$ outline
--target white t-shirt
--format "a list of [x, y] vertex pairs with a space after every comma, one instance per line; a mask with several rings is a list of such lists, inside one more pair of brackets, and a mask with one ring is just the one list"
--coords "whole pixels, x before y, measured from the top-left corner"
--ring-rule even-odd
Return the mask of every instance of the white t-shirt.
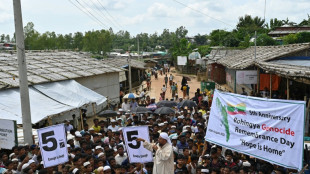
[[122, 109], [127, 112], [127, 111], [131, 109], [130, 107], [130, 103], [127, 103], [123, 102], [122, 105]]
[[112, 132], [114, 132], [118, 131], [119, 127], [117, 125], [113, 128], [111, 124], [109, 127], [108, 125], [108, 129], [112, 130]]
[[166, 92], [167, 88], [166, 87], [162, 87], [162, 91], [165, 92]]

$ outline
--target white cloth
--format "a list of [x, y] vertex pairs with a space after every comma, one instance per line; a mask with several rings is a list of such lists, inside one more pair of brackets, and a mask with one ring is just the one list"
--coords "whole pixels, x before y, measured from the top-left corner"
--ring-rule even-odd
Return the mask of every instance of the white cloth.
[[167, 133], [163, 132], [161, 134], [160, 132], [160, 137], [168, 141], [166, 142], [169, 143], [171, 146], [171, 141]]
[[167, 88], [166, 87], [162, 87], [162, 91], [165, 92], [166, 92]]
[[123, 156], [120, 156], [118, 153], [115, 157], [116, 164], [122, 165], [122, 162], [127, 159], [127, 154], [126, 156], [125, 152]]
[[111, 127], [113, 126], [111, 125], [107, 127], [109, 128], [108, 129], [112, 130], [112, 132], [117, 132], [119, 128], [120, 127], [115, 125], [115, 127]]
[[[171, 144], [167, 143], [162, 147], [161, 148], [158, 144], [157, 146], [158, 148], [156, 152], [155, 153], [154, 161], [153, 174], [174, 174], [174, 165], [173, 150]], [[149, 149], [147, 150], [153, 151], [153, 145], [155, 145], [154, 143], [150, 143], [145, 141], [143, 144], [144, 148]]]
[[128, 103], [123, 102], [122, 105], [122, 109], [126, 112], [131, 109], [130, 107], [130, 103], [126, 102]]

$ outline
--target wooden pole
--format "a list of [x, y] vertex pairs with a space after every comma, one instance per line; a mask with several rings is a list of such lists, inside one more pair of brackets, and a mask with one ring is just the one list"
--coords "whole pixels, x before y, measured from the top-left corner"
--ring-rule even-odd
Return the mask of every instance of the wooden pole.
[[95, 118], [97, 118], [96, 110], [95, 103], [92, 103], [93, 115], [94, 113]]
[[80, 114], [81, 126], [81, 130], [85, 129], [84, 128], [82, 114], [82, 110], [80, 108]]
[[270, 98], [272, 98], [272, 74], [270, 72]]
[[[305, 129], [305, 133], [308, 137], [309, 133], [309, 114], [310, 104], [310, 100], [309, 98], [308, 103], [306, 110], [306, 120], [305, 118], [306, 122], [305, 125], [306, 123], [305, 127], [306, 131]], [[307, 98], [305, 95], [305, 102]]]
[[289, 82], [289, 79], [287, 77], [287, 100], [289, 100], [290, 96]]
[[257, 93], [259, 93], [260, 89], [260, 70], [261, 69], [257, 68]]

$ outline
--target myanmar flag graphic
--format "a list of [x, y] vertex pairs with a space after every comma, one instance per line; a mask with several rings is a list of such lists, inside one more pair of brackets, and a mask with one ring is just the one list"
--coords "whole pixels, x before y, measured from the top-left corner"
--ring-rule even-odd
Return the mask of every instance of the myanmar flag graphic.
[[246, 114], [245, 110], [246, 112], [246, 105], [244, 103], [236, 104], [238, 105], [233, 105], [229, 103], [228, 104], [227, 109], [227, 113], [230, 115], [235, 115], [239, 114], [244, 115]]

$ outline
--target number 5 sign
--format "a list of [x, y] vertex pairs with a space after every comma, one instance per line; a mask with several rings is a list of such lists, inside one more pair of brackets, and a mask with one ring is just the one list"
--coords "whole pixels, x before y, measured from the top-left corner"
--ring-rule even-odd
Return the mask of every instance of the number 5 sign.
[[64, 163], [68, 161], [68, 157], [67, 144], [65, 132], [64, 124], [60, 124], [52, 126], [51, 126], [37, 130], [38, 134], [39, 142], [42, 158], [44, 162], [44, 166], [45, 168], [53, 166]]
[[124, 127], [123, 130], [123, 136], [125, 141], [127, 152], [129, 157], [130, 163], [144, 163], [151, 162], [153, 161], [153, 157], [152, 152], [144, 148], [142, 142], [137, 142], [136, 139], [139, 138], [145, 139], [146, 141], [150, 141], [149, 138], [149, 130], [148, 126], [141, 126], [137, 127]]

